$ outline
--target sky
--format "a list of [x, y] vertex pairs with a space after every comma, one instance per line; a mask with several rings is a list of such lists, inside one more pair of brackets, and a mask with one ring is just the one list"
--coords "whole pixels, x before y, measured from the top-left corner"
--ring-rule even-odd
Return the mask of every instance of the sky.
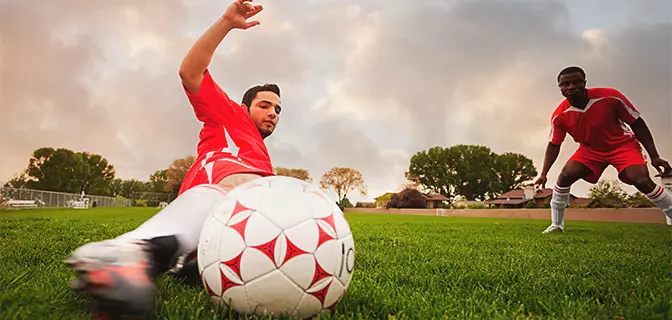
[[[404, 174], [414, 153], [434, 147], [461, 144], [483, 144], [497, 153], [512, 152], [525, 154], [541, 169], [553, 111], [562, 100], [554, 77], [565, 66], [578, 65], [586, 69], [588, 86], [617, 88], [634, 103], [651, 129], [660, 155], [672, 162], [672, 2], [664, 0], [519, 1], [441, 0], [414, 1], [352, 0], [254, 1], [266, 8], [256, 17], [262, 24], [248, 30], [233, 30], [220, 45], [210, 67], [214, 80], [237, 102], [247, 88], [260, 83], [277, 83], [281, 88], [283, 110], [277, 130], [266, 141], [274, 166], [308, 169], [315, 182], [334, 165], [360, 169], [368, 187], [368, 195], [349, 194], [350, 201], [368, 201], [405, 183]], [[153, 171], [166, 168], [174, 159], [195, 154], [200, 126], [181, 88], [178, 71], [182, 59], [198, 36], [221, 16], [230, 1], [164, 0], [99, 2], [79, 0], [48, 2], [0, 0], [0, 181], [8, 180], [26, 167], [33, 149], [48, 146], [103, 154], [116, 168], [117, 178], [146, 180]], [[577, 147], [569, 135], [548, 177], [551, 188], [561, 168]], [[590, 185], [582, 181], [573, 186], [572, 194], [586, 196]], [[606, 169], [603, 179], [617, 179], [615, 168]]]

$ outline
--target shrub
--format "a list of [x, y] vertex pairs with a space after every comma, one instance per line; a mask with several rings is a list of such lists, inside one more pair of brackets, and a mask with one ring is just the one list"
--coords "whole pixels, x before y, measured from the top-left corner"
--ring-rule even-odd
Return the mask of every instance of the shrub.
[[355, 206], [355, 207], [360, 208], [374, 208], [376, 207], [375, 203], [371, 202], [357, 202]]
[[406, 188], [400, 192], [392, 195], [389, 202], [386, 204], [386, 208], [426, 208], [426, 200], [422, 193], [416, 189], [410, 188]]

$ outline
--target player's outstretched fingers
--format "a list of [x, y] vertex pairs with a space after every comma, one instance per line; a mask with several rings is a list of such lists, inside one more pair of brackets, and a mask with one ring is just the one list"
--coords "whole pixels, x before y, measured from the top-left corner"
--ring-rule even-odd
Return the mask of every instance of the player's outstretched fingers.
[[247, 19], [254, 16], [263, 10], [263, 6], [261, 5], [257, 5], [251, 6], [253, 5], [249, 4], [248, 3], [249, 7], [245, 15]]
[[662, 162], [663, 170], [663, 176], [667, 177], [672, 175], [672, 167], [667, 161], [663, 160]]
[[651, 161], [651, 165], [655, 168], [658, 173], [656, 176], [659, 177], [668, 177], [672, 175], [672, 167], [669, 163], [669, 162], [665, 160], [660, 158], [656, 158]]

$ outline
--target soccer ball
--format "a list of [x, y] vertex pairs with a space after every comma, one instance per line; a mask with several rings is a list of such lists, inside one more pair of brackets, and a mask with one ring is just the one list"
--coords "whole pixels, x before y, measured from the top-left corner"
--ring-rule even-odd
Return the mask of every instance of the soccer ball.
[[354, 243], [350, 228], [342, 212], [335, 202], [317, 186], [291, 177], [274, 176], [255, 179], [237, 187], [228, 194], [226, 200], [209, 215], [202, 230], [197, 252], [198, 267], [202, 282], [214, 303], [228, 306], [239, 313], [260, 315], [312, 317], [333, 308], [346, 292], [352, 278], [355, 260]]

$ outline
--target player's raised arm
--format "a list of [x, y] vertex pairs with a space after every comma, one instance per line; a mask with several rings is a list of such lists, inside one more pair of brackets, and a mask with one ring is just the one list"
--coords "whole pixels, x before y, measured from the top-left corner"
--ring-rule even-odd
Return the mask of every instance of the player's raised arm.
[[236, 0], [228, 7], [223, 15], [196, 41], [183, 60], [179, 71], [179, 75], [187, 91], [192, 94], [198, 94], [205, 72], [209, 65], [216, 49], [227, 34], [234, 29], [247, 29], [259, 24], [259, 21], [246, 21], [263, 10], [262, 5], [252, 5], [250, 0]]

